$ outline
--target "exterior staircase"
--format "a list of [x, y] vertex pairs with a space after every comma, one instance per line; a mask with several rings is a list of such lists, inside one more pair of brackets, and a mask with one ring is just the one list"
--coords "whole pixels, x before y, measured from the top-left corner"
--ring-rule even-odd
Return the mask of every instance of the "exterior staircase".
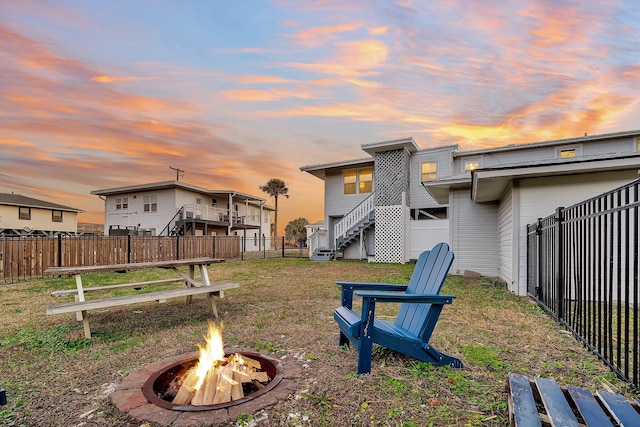
[[322, 248], [318, 248], [313, 255], [310, 256], [310, 260], [313, 261], [328, 261], [332, 260], [334, 255], [334, 251], [331, 249]]
[[176, 213], [170, 221], [158, 235], [160, 236], [165, 235], [167, 236], [184, 235], [186, 230], [186, 225], [184, 221], [183, 221], [185, 209], [183, 205]]
[[367, 230], [375, 225], [375, 193], [373, 193], [357, 206], [350, 212], [342, 218], [342, 220], [335, 225], [335, 237], [336, 241], [335, 252], [337, 255], [362, 236], [362, 232]]

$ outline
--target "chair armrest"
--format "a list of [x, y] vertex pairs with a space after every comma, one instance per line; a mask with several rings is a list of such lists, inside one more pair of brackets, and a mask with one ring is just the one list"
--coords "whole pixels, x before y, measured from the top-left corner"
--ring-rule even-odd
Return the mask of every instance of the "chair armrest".
[[352, 309], [353, 296], [353, 292], [357, 290], [373, 290], [391, 292], [405, 292], [408, 285], [404, 284], [368, 283], [370, 282], [353, 282], [335, 281], [336, 285], [342, 286], [342, 306]]
[[427, 303], [444, 305], [442, 304], [452, 304], [453, 300], [457, 296], [451, 295], [442, 295], [420, 294], [402, 294], [379, 292], [363, 291], [359, 291], [354, 294], [362, 298], [371, 299], [381, 302], [410, 303]]
[[391, 291], [402, 292], [406, 291], [408, 284], [395, 284], [381, 283], [359, 282], [353, 282], [335, 281], [336, 285], [345, 287], [346, 286], [350, 287], [354, 290], [382, 290]]

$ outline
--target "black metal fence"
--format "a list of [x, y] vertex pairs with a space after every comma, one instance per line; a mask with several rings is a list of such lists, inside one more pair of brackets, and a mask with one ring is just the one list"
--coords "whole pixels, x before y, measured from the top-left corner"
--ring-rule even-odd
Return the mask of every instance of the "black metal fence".
[[640, 390], [639, 375], [639, 345], [640, 319], [638, 315], [639, 271], [639, 195], [640, 179], [567, 208], [558, 208], [555, 214], [527, 226], [528, 294], [595, 353], [619, 376]]
[[45, 269], [52, 267], [84, 266], [157, 261], [202, 257], [208, 257], [245, 260], [259, 258], [290, 257], [308, 257], [308, 250], [305, 246], [305, 240], [289, 239], [282, 237], [268, 238], [264, 237], [248, 238], [241, 236], [103, 236], [99, 235], [67, 236], [60, 235], [52, 237], [38, 236], [0, 237], [0, 275], [6, 284], [43, 277]]

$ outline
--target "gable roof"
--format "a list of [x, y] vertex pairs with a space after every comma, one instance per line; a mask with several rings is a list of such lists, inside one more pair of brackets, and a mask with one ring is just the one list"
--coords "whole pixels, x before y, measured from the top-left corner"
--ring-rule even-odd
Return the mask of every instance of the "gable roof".
[[0, 193], [0, 205], [17, 206], [37, 208], [45, 209], [58, 210], [80, 213], [85, 211], [82, 210], [54, 203], [33, 198], [12, 193]]

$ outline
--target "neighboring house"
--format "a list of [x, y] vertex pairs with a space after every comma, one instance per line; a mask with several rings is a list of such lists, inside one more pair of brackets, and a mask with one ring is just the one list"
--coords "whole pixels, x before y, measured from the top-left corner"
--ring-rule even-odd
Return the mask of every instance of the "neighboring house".
[[234, 191], [211, 190], [177, 181], [167, 181], [93, 191], [90, 193], [99, 196], [105, 201], [104, 222], [104, 233], [110, 235], [136, 234], [149, 235], [239, 235], [247, 238], [246, 242], [254, 241], [257, 246], [261, 246], [259, 237], [269, 237], [273, 208], [265, 205], [265, 199]]
[[0, 193], [0, 236], [24, 236], [28, 235], [43, 236], [52, 236], [60, 234], [72, 235], [77, 233], [77, 216], [82, 210], [69, 207], [12, 193]]
[[321, 241], [324, 245], [326, 241], [326, 230], [325, 225], [323, 219], [312, 224], [305, 225], [306, 233], [306, 247], [318, 247]]
[[325, 180], [325, 221], [327, 225], [326, 247], [342, 252], [345, 258], [368, 258], [378, 262], [404, 262], [416, 258], [420, 251], [431, 248], [436, 241], [448, 241], [456, 255], [451, 272], [462, 275], [466, 269], [503, 279], [513, 293], [526, 295], [526, 225], [553, 213], [558, 206], [568, 206], [619, 186], [637, 178], [640, 165], [639, 130], [462, 152], [457, 145], [420, 150], [411, 138], [393, 141], [361, 145], [371, 158], [321, 165], [305, 166], [300, 169]]

